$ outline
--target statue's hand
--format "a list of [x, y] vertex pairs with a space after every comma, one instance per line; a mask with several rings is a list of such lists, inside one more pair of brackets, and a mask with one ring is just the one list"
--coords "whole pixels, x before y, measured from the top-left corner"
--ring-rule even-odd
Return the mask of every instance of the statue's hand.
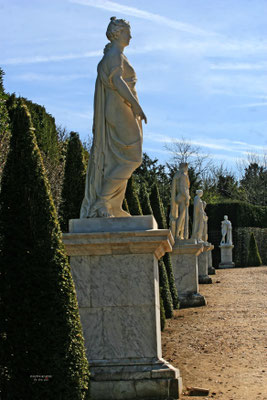
[[135, 116], [135, 117], [140, 118], [140, 119], [145, 121], [146, 125], [147, 124], [147, 120], [146, 116], [143, 111], [141, 107], [137, 102], [136, 104], [132, 105], [132, 109]]

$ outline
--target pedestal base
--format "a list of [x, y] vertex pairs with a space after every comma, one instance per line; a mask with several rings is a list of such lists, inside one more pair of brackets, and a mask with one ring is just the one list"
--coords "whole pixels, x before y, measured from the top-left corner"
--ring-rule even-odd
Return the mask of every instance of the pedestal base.
[[206, 302], [204, 297], [198, 293], [199, 288], [198, 283], [198, 256], [203, 250], [203, 243], [198, 243], [194, 238], [189, 241], [184, 241], [180, 240], [175, 243], [171, 255], [176, 287], [177, 287], [180, 308], [195, 307], [206, 305]]
[[160, 400], [169, 398], [178, 399], [182, 389], [182, 385], [179, 370], [173, 367], [162, 359], [160, 323], [160, 307], [158, 261], [166, 252], [172, 249], [173, 239], [170, 230], [156, 229], [155, 218], [151, 217], [101, 218], [94, 220], [72, 220], [70, 224], [70, 233], [64, 234], [63, 238], [67, 253], [70, 257], [71, 269], [76, 289], [79, 309], [85, 342], [86, 352], [90, 367], [91, 378], [90, 382], [92, 399], [97, 400], [155, 399]]
[[235, 267], [235, 263], [233, 262], [230, 263], [230, 262], [226, 263], [220, 263], [218, 268], [220, 269], [224, 269], [233, 268]]
[[232, 251], [234, 247], [234, 245], [226, 244], [222, 244], [220, 245], [221, 255], [221, 261], [219, 265], [219, 269], [224, 269], [231, 268], [235, 267], [235, 263], [232, 260]]
[[185, 294], [187, 293], [182, 293], [179, 297], [180, 307], [178, 307], [182, 309], [185, 308], [198, 307], [207, 305], [207, 303], [204, 296], [199, 293], [191, 293]]
[[203, 252], [199, 254], [198, 259], [198, 275], [199, 283], [202, 284], [211, 284], [212, 280], [208, 275], [209, 256], [214, 246], [207, 242], [203, 242]]
[[215, 275], [216, 273], [216, 271], [214, 267], [212, 266], [208, 266], [208, 275]]
[[178, 370], [162, 359], [154, 360], [139, 360], [125, 360], [124, 364], [120, 359], [119, 363], [103, 361], [101, 362], [90, 364], [90, 371], [91, 375], [90, 390], [92, 399], [97, 400], [153, 399], [164, 400], [169, 398], [178, 399], [182, 391], [182, 381]]
[[212, 279], [207, 275], [199, 275], [199, 284], [212, 284]]

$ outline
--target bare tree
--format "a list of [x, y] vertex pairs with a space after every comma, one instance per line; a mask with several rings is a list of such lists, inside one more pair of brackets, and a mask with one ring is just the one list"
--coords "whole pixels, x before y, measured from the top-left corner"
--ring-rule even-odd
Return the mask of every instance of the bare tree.
[[200, 146], [194, 144], [189, 140], [188, 140], [183, 137], [179, 140], [173, 140], [173, 142], [164, 146], [167, 151], [169, 151], [171, 156], [170, 163], [172, 166], [174, 165], [178, 167], [180, 163], [188, 163], [191, 168], [194, 169], [195, 173], [202, 179], [204, 178], [214, 165], [210, 154], [203, 152]]

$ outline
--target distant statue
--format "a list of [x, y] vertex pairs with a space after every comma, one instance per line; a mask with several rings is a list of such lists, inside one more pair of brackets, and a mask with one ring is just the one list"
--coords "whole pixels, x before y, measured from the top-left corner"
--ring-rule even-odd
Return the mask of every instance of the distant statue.
[[188, 210], [190, 197], [189, 193], [190, 183], [188, 175], [188, 163], [181, 163], [178, 170], [173, 177], [171, 193], [171, 198], [170, 223], [170, 228], [174, 238], [183, 240], [184, 239], [188, 239]]
[[194, 211], [193, 220], [192, 237], [193, 239], [197, 239], [199, 241], [203, 241], [204, 220], [206, 215], [204, 209], [203, 202], [200, 198], [204, 195], [202, 190], [196, 190], [196, 195], [194, 199]]
[[205, 211], [206, 205], [207, 205], [205, 201], [203, 201], [203, 230], [202, 239], [204, 242], [208, 242], [208, 217]]
[[86, 180], [85, 193], [80, 213], [80, 218], [103, 217], [124, 217], [130, 215], [121, 208], [124, 197], [127, 183], [133, 172], [142, 163], [142, 125], [141, 120], [148, 121], [139, 103], [135, 87], [137, 79], [133, 68], [123, 53], [124, 48], [129, 45], [131, 37], [129, 22], [112, 17], [107, 29], [106, 35], [110, 42], [105, 48], [103, 57], [98, 65], [94, 101], [93, 142], [88, 164]]
[[232, 245], [232, 225], [230, 221], [228, 220], [228, 216], [226, 215], [225, 214], [224, 219], [221, 223], [221, 228], [222, 238], [220, 244], [223, 245], [227, 244], [228, 245]]

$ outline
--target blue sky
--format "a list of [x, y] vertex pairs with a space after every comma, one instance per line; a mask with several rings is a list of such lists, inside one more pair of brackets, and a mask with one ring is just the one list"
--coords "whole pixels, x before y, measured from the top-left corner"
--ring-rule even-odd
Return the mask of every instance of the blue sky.
[[142, 0], [120, 0], [116, 1], [92, 0], [0, 0], [1, 37], [0, 42], [0, 65], [6, 74], [4, 81], [6, 91], [16, 93], [42, 105], [55, 117], [56, 123], [79, 133], [83, 140], [91, 133], [93, 109], [93, 97], [97, 63], [101, 60], [103, 48], [107, 42], [105, 34], [110, 16], [130, 20], [133, 38], [125, 53], [134, 67], [138, 76], [137, 89], [140, 102], [148, 118], [148, 124], [144, 126], [144, 150], [153, 158], [157, 158], [162, 162], [167, 161], [170, 155], [163, 146], [182, 137], [194, 144], [203, 146], [203, 151], [211, 154], [215, 161], [224, 161], [227, 167], [234, 168], [238, 159], [245, 157], [247, 152], [261, 153], [267, 149], [267, 0]]

